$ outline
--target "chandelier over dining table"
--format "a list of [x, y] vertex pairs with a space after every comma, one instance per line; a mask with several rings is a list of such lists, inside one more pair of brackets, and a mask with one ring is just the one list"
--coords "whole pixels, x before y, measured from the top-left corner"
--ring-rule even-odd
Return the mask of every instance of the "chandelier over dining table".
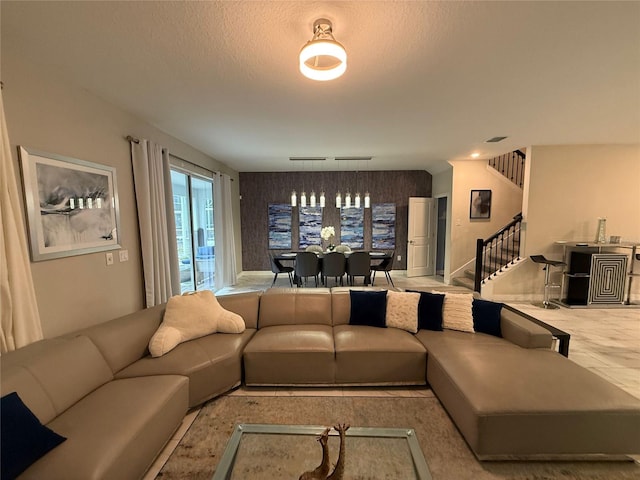
[[[339, 209], [342, 208], [361, 208], [363, 205], [367, 210], [371, 205], [371, 195], [367, 189], [363, 198], [360, 193], [358, 180], [360, 175], [359, 169], [355, 169], [355, 194], [352, 198], [351, 190], [348, 187], [345, 193], [344, 200], [339, 188], [335, 195], [335, 207]], [[310, 207], [314, 207], [319, 206], [324, 209], [326, 205], [326, 197], [324, 187], [321, 185], [319, 198], [317, 197], [313, 187], [308, 198], [306, 192], [303, 178], [303, 183], [302, 190], [299, 196], [299, 203], [298, 200], [298, 194], [296, 190], [292, 190], [290, 201], [292, 207], [300, 206], [301, 207], [306, 207], [308, 203]], [[312, 162], [312, 172], [313, 170], [313, 162], [318, 161], [325, 161], [327, 157], [290, 157], [289, 161], [295, 161]], [[346, 161], [370, 161], [373, 157], [335, 157], [334, 160], [339, 162]], [[338, 175], [342, 181], [342, 171], [339, 168]], [[303, 169], [303, 176], [304, 178], [304, 167]]]

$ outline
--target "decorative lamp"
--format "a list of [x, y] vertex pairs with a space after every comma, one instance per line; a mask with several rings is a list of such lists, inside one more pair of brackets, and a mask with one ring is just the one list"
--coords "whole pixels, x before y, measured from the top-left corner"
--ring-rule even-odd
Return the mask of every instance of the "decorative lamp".
[[354, 203], [355, 208], [360, 208], [361, 202], [361, 200], [360, 193], [357, 192], [355, 196]]
[[291, 205], [292, 207], [296, 207], [297, 203], [297, 195], [295, 190], [293, 190], [291, 194]]
[[322, 191], [319, 198], [320, 207], [323, 208], [325, 208], [325, 195], [324, 191]]
[[347, 64], [347, 55], [345, 49], [340, 43], [336, 41], [332, 33], [332, 25], [329, 20], [322, 18], [315, 21], [313, 27], [313, 36], [311, 40], [307, 42], [300, 52], [299, 57], [299, 67], [302, 74], [308, 78], [318, 81], [326, 81], [336, 79], [346, 72]]
[[312, 191], [310, 195], [310, 206], [312, 207], [316, 207], [316, 195], [314, 191]]
[[300, 206], [302, 207], [306, 207], [307, 205], [306, 198], [306, 194], [304, 191], [301, 193], [300, 200]]
[[345, 208], [350, 208], [351, 206], [351, 195], [349, 191], [348, 190], [345, 196]]
[[364, 198], [364, 208], [370, 208], [370, 196], [369, 192], [366, 192]]
[[336, 204], [336, 208], [341, 208], [342, 204], [342, 202], [341, 193], [339, 192], [336, 193], [336, 198], [335, 200]]

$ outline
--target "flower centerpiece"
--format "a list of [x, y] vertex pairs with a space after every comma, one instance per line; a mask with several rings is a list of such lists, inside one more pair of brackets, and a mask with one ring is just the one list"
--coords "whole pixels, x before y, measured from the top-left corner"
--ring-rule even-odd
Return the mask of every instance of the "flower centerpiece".
[[335, 235], [335, 228], [332, 226], [326, 226], [321, 229], [321, 238], [324, 240], [329, 242], [328, 248], [327, 246], [328, 251], [332, 251], [335, 249], [335, 245], [334, 245], [332, 240]]

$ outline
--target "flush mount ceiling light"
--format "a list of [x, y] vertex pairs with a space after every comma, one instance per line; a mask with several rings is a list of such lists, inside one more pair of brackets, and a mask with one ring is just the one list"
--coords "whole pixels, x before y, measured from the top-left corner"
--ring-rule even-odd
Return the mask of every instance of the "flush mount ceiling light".
[[300, 52], [299, 59], [299, 67], [302, 74], [310, 79], [320, 81], [326, 81], [335, 79], [341, 76], [346, 71], [347, 65], [347, 55], [345, 49], [340, 43], [336, 41], [332, 33], [332, 25], [329, 20], [322, 18], [315, 21], [313, 27], [314, 34], [312, 39], [306, 43]]

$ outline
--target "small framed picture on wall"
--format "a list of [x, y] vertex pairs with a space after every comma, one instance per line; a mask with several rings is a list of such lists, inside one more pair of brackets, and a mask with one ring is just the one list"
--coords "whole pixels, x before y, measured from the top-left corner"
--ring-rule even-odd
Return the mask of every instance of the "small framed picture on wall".
[[491, 211], [491, 200], [492, 190], [471, 190], [470, 201], [470, 219], [489, 219]]

